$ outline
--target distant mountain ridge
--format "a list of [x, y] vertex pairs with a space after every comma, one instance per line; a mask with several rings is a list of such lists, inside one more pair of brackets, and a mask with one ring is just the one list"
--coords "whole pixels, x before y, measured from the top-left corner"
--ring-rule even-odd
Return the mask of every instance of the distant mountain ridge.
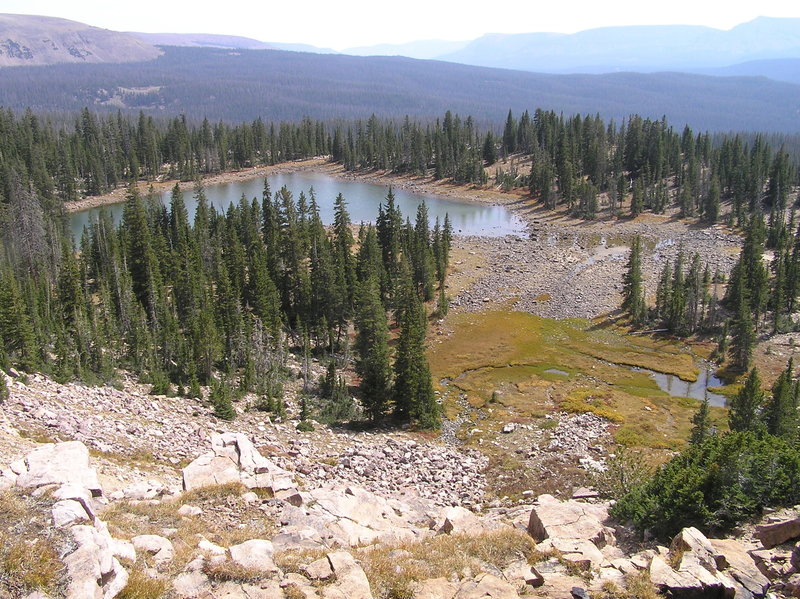
[[800, 58], [800, 18], [778, 18], [760, 17], [726, 31], [702, 26], [673, 25], [608, 27], [587, 30], [571, 34], [537, 33], [505, 35], [489, 34], [474, 40], [460, 50], [436, 57], [441, 60], [490, 67], [554, 73], [604, 73], [618, 71], [652, 72], [656, 71], [722, 67], [749, 61], [783, 58]]
[[137, 37], [153, 45], [163, 45], [185, 47], [208, 47], [228, 49], [267, 50], [280, 50], [328, 54], [337, 53], [333, 49], [317, 47], [309, 44], [295, 43], [266, 42], [247, 37], [228, 35], [201, 33], [186, 34], [182, 33], [152, 33], [130, 32], [130, 35]]
[[397, 44], [384, 44], [347, 48], [340, 53], [357, 56], [401, 56], [419, 59], [434, 59], [461, 50], [469, 44], [471, 40], [459, 41], [435, 40], [423, 40]]
[[124, 110], [159, 115], [185, 114], [191, 118], [242, 122], [261, 117], [270, 121], [299, 120], [306, 116], [322, 120], [365, 118], [370, 116], [436, 118], [448, 110], [485, 122], [502, 123], [510, 108], [518, 116], [523, 110], [550, 109], [567, 114], [596, 114], [619, 121], [635, 113], [658, 120], [664, 114], [672, 123], [717, 131], [746, 130], [800, 133], [800, 86], [756, 77], [724, 77], [678, 73], [582, 75], [539, 74], [400, 57], [361, 57], [266, 50], [239, 50], [164, 46], [164, 54], [155, 60], [124, 64], [82, 64], [6, 69], [0, 84], [0, 106], [20, 110], [30, 107], [36, 112], [75, 112], [86, 106], [99, 110]]
[[0, 67], [45, 65], [65, 63], [76, 63], [135, 62], [155, 59], [162, 52], [153, 45], [131, 35], [99, 28], [60, 18], [30, 15], [0, 14]]

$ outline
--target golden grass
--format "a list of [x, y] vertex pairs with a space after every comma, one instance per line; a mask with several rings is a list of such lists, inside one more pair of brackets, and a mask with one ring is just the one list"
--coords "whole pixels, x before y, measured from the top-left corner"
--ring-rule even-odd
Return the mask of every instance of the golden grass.
[[[475, 314], [453, 314], [446, 324], [454, 333], [430, 349], [429, 358], [434, 380], [446, 380], [449, 384], [442, 387], [445, 414], [452, 417], [460, 411], [453, 400], [462, 392], [472, 409], [483, 409], [490, 417], [479, 424], [481, 429], [493, 431], [506, 422], [523, 418], [535, 418], [557, 410], [594, 413], [622, 427], [617, 437], [626, 444], [642, 444], [655, 450], [678, 449], [684, 445], [691, 429], [691, 419], [700, 405], [696, 400], [672, 397], [660, 390], [649, 374], [639, 368], [675, 375], [685, 380], [695, 380], [699, 372], [694, 361], [706, 352], [704, 347], [694, 348], [663, 338], [627, 334], [626, 330], [608, 322], [598, 324], [576, 319], [552, 320], [521, 312], [499, 310]], [[720, 429], [725, 429], [725, 410], [714, 408], [711, 418]], [[477, 445], [483, 435], [472, 435], [469, 442]]]
[[252, 583], [260, 581], [270, 577], [269, 574], [259, 570], [248, 568], [231, 561], [223, 561], [225, 562], [213, 563], [206, 562], [203, 567], [203, 572], [207, 575], [210, 580], [217, 582], [225, 582]]
[[36, 589], [51, 593], [62, 581], [64, 574], [64, 567], [59, 558], [59, 549], [69, 542], [63, 531], [53, 528], [50, 519], [50, 508], [52, 501], [43, 497], [32, 497], [10, 490], [0, 492], [0, 596], [23, 596]]
[[608, 582], [604, 583], [598, 596], [599, 599], [661, 599], [662, 597], [651, 582], [646, 572], [641, 572], [636, 574], [632, 574], [625, 577], [625, 585], [622, 589], [612, 582]]
[[469, 569], [474, 575], [487, 571], [504, 568], [512, 562], [521, 559], [533, 564], [543, 558], [536, 549], [535, 542], [525, 533], [512, 528], [475, 535], [440, 535], [424, 540], [393, 545], [368, 546], [357, 551], [355, 556], [361, 562], [375, 596], [382, 599], [409, 597], [414, 582], [439, 577], [449, 578], [452, 573], [460, 574]]
[[165, 577], [154, 578], [144, 572], [139, 564], [129, 570], [129, 578], [127, 584], [117, 597], [117, 599], [159, 599], [165, 595], [169, 588], [169, 582]]

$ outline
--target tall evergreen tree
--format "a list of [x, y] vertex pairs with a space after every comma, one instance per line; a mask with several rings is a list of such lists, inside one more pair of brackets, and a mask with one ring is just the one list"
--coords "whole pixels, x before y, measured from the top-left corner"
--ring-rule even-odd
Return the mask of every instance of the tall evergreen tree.
[[729, 426], [732, 431], [757, 431], [760, 425], [764, 394], [761, 388], [761, 381], [756, 368], [752, 368], [743, 386], [736, 396], [730, 401], [729, 420]]
[[786, 368], [778, 377], [772, 387], [772, 397], [764, 407], [764, 418], [768, 433], [777, 436], [794, 437], [797, 433], [798, 416], [793, 383], [793, 359], [790, 358]]
[[426, 315], [425, 308], [411, 284], [410, 275], [406, 273], [402, 289], [401, 310], [399, 319], [400, 331], [394, 368], [395, 377], [394, 396], [394, 416], [401, 421], [410, 421], [425, 429], [438, 428], [441, 422], [439, 407], [434, 396], [430, 371], [425, 351]]
[[392, 396], [390, 354], [388, 342], [388, 325], [385, 310], [380, 299], [380, 293], [377, 282], [374, 276], [362, 282], [359, 286], [355, 319], [356, 334], [355, 349], [357, 355], [355, 369], [360, 378], [359, 390], [366, 414], [374, 422], [379, 421], [385, 414]]
[[641, 253], [642, 249], [640, 236], [637, 235], [633, 240], [631, 247], [628, 263], [627, 271], [624, 277], [623, 284], [623, 301], [622, 308], [631, 316], [631, 322], [636, 326], [643, 324], [646, 319], [647, 313], [644, 294], [641, 265]]

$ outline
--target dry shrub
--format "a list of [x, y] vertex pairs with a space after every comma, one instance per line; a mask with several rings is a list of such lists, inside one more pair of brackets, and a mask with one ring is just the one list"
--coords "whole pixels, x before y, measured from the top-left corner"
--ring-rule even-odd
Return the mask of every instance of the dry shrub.
[[603, 585], [599, 599], [662, 599], [651, 582], [646, 572], [641, 572], [626, 576], [625, 581], [625, 588], [621, 588], [612, 582], [608, 582]]
[[212, 581], [219, 582], [252, 583], [269, 578], [269, 574], [256, 569], [247, 568], [229, 560], [215, 563], [206, 562], [203, 566], [203, 571]]
[[52, 526], [50, 512], [53, 500], [46, 496], [33, 497], [10, 490], [0, 492], [0, 597], [11, 596], [22, 596], [34, 590], [53, 591], [64, 582], [64, 567], [59, 558], [60, 553], [69, 553], [74, 546], [70, 536], [61, 529], [56, 529]]
[[182, 502], [191, 504], [207, 502], [212, 503], [223, 501], [227, 498], [240, 496], [250, 490], [240, 483], [235, 482], [221, 485], [213, 485], [201, 487], [185, 492], [182, 496]]

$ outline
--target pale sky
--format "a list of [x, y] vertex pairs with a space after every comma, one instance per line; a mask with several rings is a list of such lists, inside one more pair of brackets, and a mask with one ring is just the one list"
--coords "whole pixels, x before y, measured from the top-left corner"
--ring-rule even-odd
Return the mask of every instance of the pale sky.
[[470, 0], [406, 0], [398, 2], [382, 2], [370, 0], [277, 0], [241, 1], [136, 0], [125, 2], [110, 2], [106, 0], [0, 0], [0, 13], [37, 14], [71, 19], [95, 26], [122, 31], [191, 33], [212, 33], [243, 36], [265, 41], [303, 43], [340, 50], [348, 47], [428, 39], [469, 40], [487, 33], [557, 32], [568, 33], [597, 27], [617, 25], [694, 24], [726, 29], [759, 16], [800, 17], [800, 3], [795, 0], [712, 0], [673, 0], [658, 3], [645, 0], [509, 0], [493, 3]]

